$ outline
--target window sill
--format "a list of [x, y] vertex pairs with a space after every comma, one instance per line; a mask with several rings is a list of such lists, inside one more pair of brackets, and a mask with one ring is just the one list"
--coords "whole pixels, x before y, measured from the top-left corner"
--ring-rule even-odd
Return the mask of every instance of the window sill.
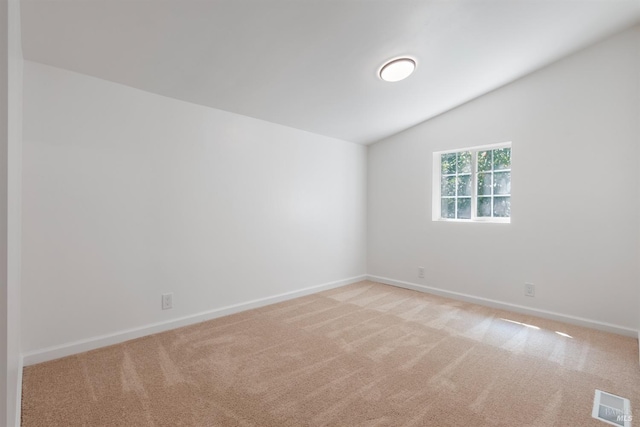
[[507, 224], [511, 223], [510, 218], [498, 218], [476, 219], [457, 219], [439, 218], [435, 218], [431, 221], [438, 222], [443, 222], [466, 223], [492, 223]]

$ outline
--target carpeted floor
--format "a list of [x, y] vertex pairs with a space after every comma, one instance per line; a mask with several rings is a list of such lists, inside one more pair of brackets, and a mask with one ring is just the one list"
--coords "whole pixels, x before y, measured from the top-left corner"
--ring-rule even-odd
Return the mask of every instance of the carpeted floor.
[[506, 312], [370, 282], [360, 283], [26, 368], [24, 369], [22, 426], [439, 426], [607, 426], [590, 417], [595, 387], [631, 399], [634, 419], [640, 421], [640, 373], [637, 340], [547, 320]]

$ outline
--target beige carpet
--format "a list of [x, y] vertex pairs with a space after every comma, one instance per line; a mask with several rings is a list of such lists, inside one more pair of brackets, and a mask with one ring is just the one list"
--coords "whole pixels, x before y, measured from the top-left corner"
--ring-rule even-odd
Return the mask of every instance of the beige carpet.
[[630, 398], [636, 422], [640, 422], [640, 379], [637, 340], [556, 322], [506, 312], [370, 282], [360, 283], [26, 368], [24, 373], [22, 426], [463, 426], [607, 426], [590, 416], [595, 387]]

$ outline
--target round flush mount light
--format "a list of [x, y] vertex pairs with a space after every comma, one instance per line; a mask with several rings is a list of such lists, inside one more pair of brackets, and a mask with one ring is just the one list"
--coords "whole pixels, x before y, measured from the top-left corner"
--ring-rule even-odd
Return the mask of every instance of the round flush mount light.
[[379, 75], [382, 80], [389, 82], [396, 82], [404, 79], [410, 76], [416, 68], [416, 61], [408, 57], [401, 57], [389, 61], [384, 64], [379, 71]]

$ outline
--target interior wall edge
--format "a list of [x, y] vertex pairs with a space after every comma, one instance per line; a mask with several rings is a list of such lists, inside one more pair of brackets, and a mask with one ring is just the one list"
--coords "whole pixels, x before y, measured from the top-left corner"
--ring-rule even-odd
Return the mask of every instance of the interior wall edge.
[[598, 330], [631, 337], [640, 337], [640, 331], [630, 328], [605, 322], [539, 309], [471, 295], [413, 283], [372, 275], [368, 275], [367, 280], [407, 289], [440, 296], [493, 308], [515, 312], [522, 314], [531, 315]]
[[32, 365], [116, 344], [150, 335], [175, 329], [229, 315], [281, 302], [365, 280], [367, 276], [364, 274], [356, 276], [267, 297], [227, 306], [157, 323], [104, 335], [89, 338], [56, 346], [41, 349], [24, 353], [22, 362], [24, 366]]

